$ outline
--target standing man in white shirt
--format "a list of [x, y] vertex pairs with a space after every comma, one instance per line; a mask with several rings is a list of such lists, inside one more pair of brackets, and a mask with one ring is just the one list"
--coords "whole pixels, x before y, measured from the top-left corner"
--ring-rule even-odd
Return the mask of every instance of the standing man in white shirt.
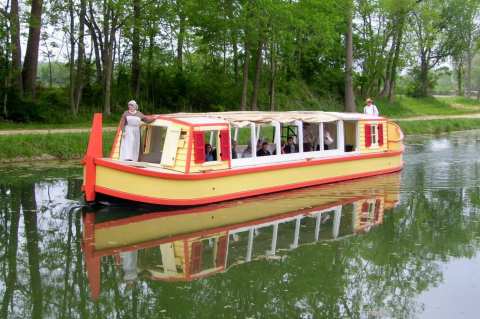
[[377, 107], [373, 104], [373, 100], [370, 98], [369, 97], [366, 101], [367, 105], [364, 108], [364, 114], [369, 115], [378, 116], [379, 114]]

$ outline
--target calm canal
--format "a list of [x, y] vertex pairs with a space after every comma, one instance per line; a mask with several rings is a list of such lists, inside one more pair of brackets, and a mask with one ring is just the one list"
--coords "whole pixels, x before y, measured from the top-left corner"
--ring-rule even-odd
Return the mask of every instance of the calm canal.
[[405, 167], [401, 173], [182, 210], [182, 214], [172, 217], [172, 211], [153, 207], [118, 205], [112, 207], [84, 208], [81, 199], [81, 167], [73, 163], [0, 166], [0, 318], [478, 318], [478, 302], [480, 291], [480, 130], [437, 137], [409, 137], [406, 142]]

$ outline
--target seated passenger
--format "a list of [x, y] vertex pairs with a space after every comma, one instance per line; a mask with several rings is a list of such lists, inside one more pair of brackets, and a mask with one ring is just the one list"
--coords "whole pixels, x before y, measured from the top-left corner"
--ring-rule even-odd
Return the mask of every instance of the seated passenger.
[[258, 156], [269, 156], [271, 155], [269, 151], [268, 150], [268, 142], [263, 142], [261, 146], [261, 149], [258, 150], [256, 154]]
[[252, 150], [250, 142], [242, 153], [242, 158], [247, 158], [252, 157]]
[[289, 153], [296, 153], [298, 152], [298, 148], [296, 144], [294, 143], [293, 138], [294, 137], [288, 137], [287, 142], [284, 149], [284, 153], [288, 154]]
[[210, 144], [205, 144], [205, 161], [216, 161], [217, 159], [216, 152], [212, 147]]
[[233, 159], [237, 159], [238, 157], [236, 149], [237, 143], [235, 140], [232, 140], [231, 145], [231, 158]]
[[305, 152], [309, 152], [313, 151], [313, 147], [311, 143], [307, 142], [308, 143], [303, 143], [303, 151]]

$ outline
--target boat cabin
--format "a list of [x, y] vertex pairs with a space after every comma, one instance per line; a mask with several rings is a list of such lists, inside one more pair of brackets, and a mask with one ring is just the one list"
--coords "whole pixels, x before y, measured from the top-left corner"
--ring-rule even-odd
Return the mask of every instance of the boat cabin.
[[[163, 169], [184, 173], [197, 173], [241, 167], [269, 165], [333, 157], [354, 156], [360, 154], [387, 151], [399, 146], [392, 142], [401, 140], [401, 132], [396, 125], [384, 118], [355, 113], [347, 113], [304, 111], [302, 112], [231, 112], [209, 113], [182, 113], [156, 116], [153, 122], [141, 125], [141, 137], [140, 154], [138, 163], [125, 162], [124, 164]], [[120, 155], [121, 132], [118, 132], [109, 158], [119, 161]], [[389, 134], [396, 136], [389, 142]]]

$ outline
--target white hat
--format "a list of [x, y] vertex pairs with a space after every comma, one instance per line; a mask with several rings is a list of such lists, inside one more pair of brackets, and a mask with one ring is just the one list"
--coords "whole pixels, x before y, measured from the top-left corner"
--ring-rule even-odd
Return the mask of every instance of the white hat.
[[138, 105], [135, 100], [132, 100], [128, 102], [128, 106], [131, 106], [135, 108], [135, 110], [138, 110]]

